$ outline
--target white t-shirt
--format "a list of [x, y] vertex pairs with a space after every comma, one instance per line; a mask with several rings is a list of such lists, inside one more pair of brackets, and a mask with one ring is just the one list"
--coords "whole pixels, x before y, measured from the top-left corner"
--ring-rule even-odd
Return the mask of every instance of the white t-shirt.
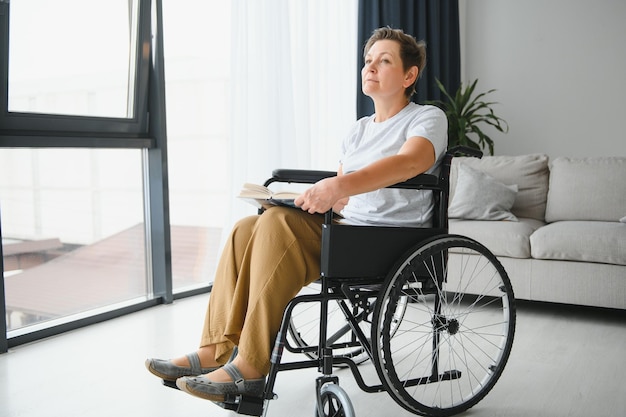
[[[419, 105], [411, 102], [395, 116], [381, 123], [375, 123], [374, 115], [365, 117], [358, 120], [342, 144], [340, 161], [344, 174], [358, 170], [384, 157], [396, 155], [407, 139], [417, 136], [426, 138], [433, 144], [437, 161], [426, 173], [438, 172], [439, 164], [447, 146], [447, 119], [445, 113], [437, 107], [428, 105]], [[428, 227], [431, 223], [433, 208], [432, 192], [427, 190], [380, 189], [372, 192], [351, 196], [348, 203], [341, 213], [348, 224], [363, 225], [381, 225], [419, 227]]]

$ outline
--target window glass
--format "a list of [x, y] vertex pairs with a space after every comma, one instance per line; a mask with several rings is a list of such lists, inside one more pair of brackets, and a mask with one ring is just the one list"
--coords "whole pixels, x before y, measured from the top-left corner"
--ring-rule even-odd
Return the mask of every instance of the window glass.
[[142, 181], [142, 150], [48, 149], [0, 149], [0, 202], [7, 321], [9, 333], [42, 325], [100, 309], [110, 309], [140, 297], [145, 299], [149, 291], [146, 269], [146, 252]]
[[229, 219], [228, 208], [233, 195], [230, 186], [230, 64], [231, 60], [230, 23], [230, 1], [210, 2], [203, 0], [163, 0], [163, 9], [165, 74], [167, 110], [168, 163], [173, 285], [175, 292], [206, 286], [212, 281], [220, 247], [224, 225]]
[[109, 0], [105, 2], [94, 0], [17, 0], [10, 3], [9, 44], [8, 106], [9, 112], [17, 112], [127, 118], [132, 118], [135, 76], [138, 0]]

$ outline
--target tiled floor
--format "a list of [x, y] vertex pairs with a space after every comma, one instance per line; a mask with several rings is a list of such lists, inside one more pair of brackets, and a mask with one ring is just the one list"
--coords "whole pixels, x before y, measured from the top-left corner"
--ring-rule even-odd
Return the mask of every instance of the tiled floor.
[[[135, 417], [184, 416], [235, 416], [211, 403], [165, 387], [145, 370], [143, 363], [148, 356], [169, 357], [188, 352], [196, 347], [208, 296], [201, 295], [137, 313], [28, 345], [17, 347], [0, 356], [0, 417], [131, 416]], [[465, 416], [617, 417], [626, 415], [626, 355], [626, 313], [523, 303], [518, 308], [517, 334], [512, 354], [504, 374], [492, 392]], [[280, 397], [269, 405], [268, 416], [313, 416], [315, 370], [305, 370], [280, 373], [275, 390]], [[349, 374], [339, 370], [341, 386], [348, 392], [358, 416], [410, 416], [385, 393], [367, 394], [360, 391]]]

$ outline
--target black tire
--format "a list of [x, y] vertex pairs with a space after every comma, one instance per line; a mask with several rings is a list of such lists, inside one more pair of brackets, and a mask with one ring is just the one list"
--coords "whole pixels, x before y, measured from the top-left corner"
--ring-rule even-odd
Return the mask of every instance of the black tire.
[[[372, 332], [374, 362], [384, 386], [396, 402], [413, 413], [429, 416], [449, 416], [465, 411], [480, 401], [493, 387], [502, 373], [511, 351], [514, 335], [516, 317], [514, 295], [507, 273], [494, 255], [480, 243], [466, 237], [451, 235], [442, 235], [419, 244], [398, 261], [387, 277], [375, 311]], [[397, 322], [396, 308], [405, 308], [402, 322]], [[403, 305], [401, 300], [407, 297], [411, 300]]]
[[353, 406], [346, 392], [339, 386], [335, 384], [328, 384], [321, 387], [319, 402], [321, 403], [316, 405], [315, 414], [316, 417], [355, 417], [355, 414]]

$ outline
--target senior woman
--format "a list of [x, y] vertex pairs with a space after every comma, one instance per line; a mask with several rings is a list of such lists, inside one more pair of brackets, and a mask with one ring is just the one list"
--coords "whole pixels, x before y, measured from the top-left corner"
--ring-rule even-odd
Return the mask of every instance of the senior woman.
[[[430, 192], [384, 188], [422, 173], [435, 171], [447, 145], [447, 122], [445, 114], [437, 107], [418, 105], [410, 101], [418, 78], [425, 66], [425, 45], [399, 30], [386, 27], [375, 30], [364, 48], [365, 63], [362, 69], [362, 92], [373, 100], [376, 113], [357, 121], [342, 144], [338, 175], [318, 182], [301, 194], [294, 202], [300, 209], [273, 207], [262, 214], [241, 219], [234, 227], [221, 256], [214, 280], [199, 349], [195, 352], [172, 360], [149, 359], [145, 362], [148, 370], [162, 379], [174, 381], [181, 390], [198, 397], [214, 401], [223, 401], [225, 394], [261, 395], [270, 366], [270, 354], [286, 305], [305, 286], [319, 278], [322, 214], [331, 209], [341, 213], [345, 222], [357, 225], [391, 225], [420, 227], [429, 226], [434, 206]], [[236, 345], [239, 352], [232, 362], [227, 363]]]

